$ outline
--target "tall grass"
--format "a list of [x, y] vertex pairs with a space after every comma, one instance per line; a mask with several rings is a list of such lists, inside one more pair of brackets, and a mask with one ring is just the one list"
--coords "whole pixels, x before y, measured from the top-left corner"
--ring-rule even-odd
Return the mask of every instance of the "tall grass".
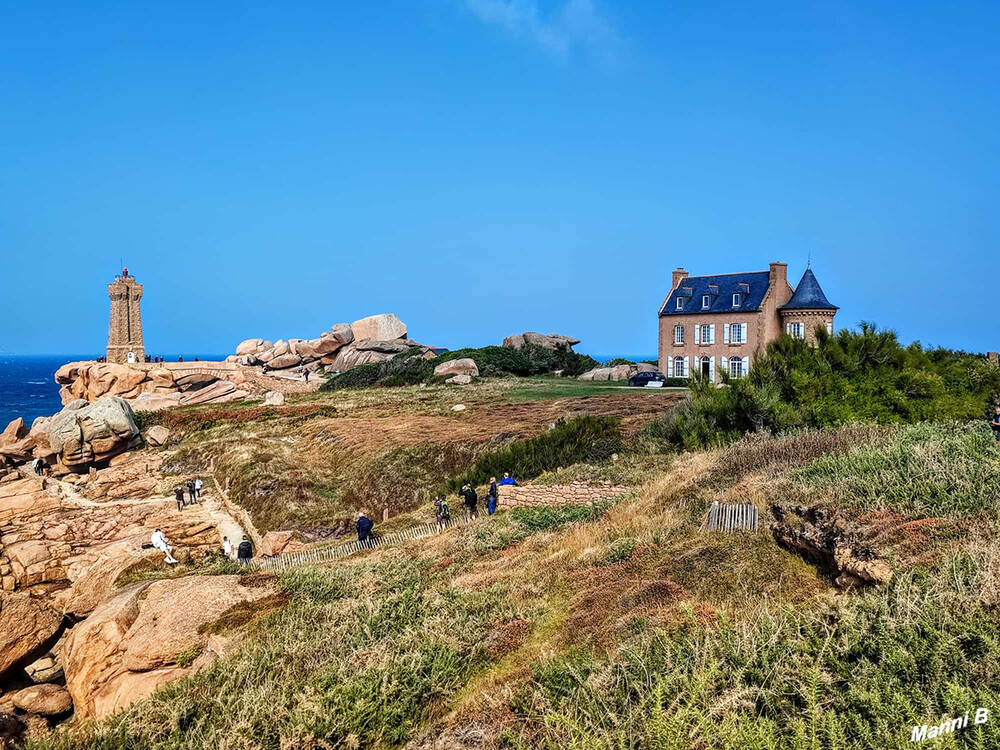
[[[859, 598], [829, 602], [825, 610], [813, 613], [786, 608], [761, 612], [752, 620], [707, 625], [691, 615], [675, 626], [645, 633], [621, 646], [613, 660], [603, 660], [585, 649], [545, 661], [535, 668], [531, 682], [512, 693], [509, 704], [517, 719], [504, 733], [507, 748], [613, 748], [617, 750], [709, 748], [787, 750], [910, 747], [910, 727], [997, 705], [1000, 676], [1000, 624], [976, 596], [986, 571], [980, 558], [959, 556], [934, 575], [922, 570], [901, 575], [887, 588]], [[1000, 747], [1000, 722], [990, 722], [955, 735], [956, 747]]]
[[848, 451], [821, 457], [791, 476], [810, 485], [833, 489], [847, 506], [863, 510], [888, 509], [911, 516], [937, 516], [949, 514], [967, 514], [985, 510], [995, 515], [1000, 505], [1000, 450], [991, 432], [984, 423], [951, 423], [911, 425], [901, 430], [886, 444], [863, 443]]

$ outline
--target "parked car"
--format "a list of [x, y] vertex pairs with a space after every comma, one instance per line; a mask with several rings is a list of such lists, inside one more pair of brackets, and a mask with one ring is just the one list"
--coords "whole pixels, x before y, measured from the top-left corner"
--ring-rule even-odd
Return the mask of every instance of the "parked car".
[[634, 387], [662, 387], [667, 378], [660, 372], [656, 371], [645, 371], [636, 374], [629, 378], [628, 385]]

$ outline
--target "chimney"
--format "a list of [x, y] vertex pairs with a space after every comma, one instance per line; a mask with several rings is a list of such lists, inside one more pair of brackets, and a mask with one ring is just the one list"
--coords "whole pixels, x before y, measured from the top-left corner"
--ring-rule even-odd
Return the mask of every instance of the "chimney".
[[783, 283], [787, 284], [787, 264], [782, 262], [771, 262], [769, 265], [769, 284], [772, 288]]
[[672, 288], [677, 289], [682, 280], [688, 276], [688, 272], [679, 266], [672, 274]]

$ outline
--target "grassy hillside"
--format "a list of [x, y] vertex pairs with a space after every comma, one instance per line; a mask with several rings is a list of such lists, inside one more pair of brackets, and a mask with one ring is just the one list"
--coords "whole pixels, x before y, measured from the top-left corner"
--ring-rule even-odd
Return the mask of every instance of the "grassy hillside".
[[[445, 385], [342, 389], [296, 397], [279, 407], [244, 404], [177, 410], [143, 417], [164, 422], [173, 432], [165, 469], [176, 474], [213, 473], [221, 485], [229, 484], [231, 499], [248, 509], [258, 530], [297, 529], [313, 539], [349, 530], [355, 512], [362, 507], [380, 517], [386, 508], [392, 517], [427, 504], [434, 495], [477, 466], [491, 465], [494, 472], [511, 471], [524, 478], [578, 462], [593, 454], [592, 442], [614, 447], [634, 439], [679, 396], [630, 390], [617, 386], [551, 378], [488, 379], [463, 388]], [[524, 462], [534, 440], [553, 425], [592, 417], [602, 428], [574, 438], [562, 428], [554, 435], [567, 437], [545, 462]], [[481, 470], [473, 478], [479, 484], [489, 479]], [[455, 404], [465, 405], [464, 411], [452, 411]]]
[[[740, 440], [721, 450], [657, 459], [637, 455], [562, 468], [558, 472], [599, 475], [642, 460], [646, 480], [630, 494], [606, 507], [510, 511], [402, 548], [370, 550], [326, 568], [304, 568], [279, 579], [290, 603], [247, 627], [241, 648], [213, 668], [175, 684], [112, 719], [30, 745], [33, 750], [116, 750], [126, 748], [636, 748], [908, 748], [910, 726], [996, 704], [1000, 688], [1000, 570], [996, 532], [999, 454], [984, 426], [944, 424], [912, 426], [856, 426]], [[895, 573], [887, 587], [841, 592], [833, 586], [833, 572], [779, 546], [766, 528], [776, 502], [818, 506], [845, 517], [866, 543], [891, 562]], [[697, 529], [712, 500], [755, 502], [762, 510], [765, 528], [755, 534], [702, 534]], [[1000, 746], [1000, 722], [966, 729], [951, 747]]]

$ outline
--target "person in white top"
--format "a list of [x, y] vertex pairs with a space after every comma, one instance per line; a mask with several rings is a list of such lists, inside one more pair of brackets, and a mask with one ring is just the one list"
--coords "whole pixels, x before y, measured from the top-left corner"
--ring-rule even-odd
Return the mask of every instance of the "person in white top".
[[203, 480], [200, 478], [195, 478], [195, 484], [196, 496], [198, 500], [201, 500], [201, 492], [203, 484]]
[[172, 564], [179, 562], [172, 556], [172, 548], [162, 531], [157, 528], [151, 536], [151, 540], [152, 546], [162, 551], [165, 555], [165, 563]]
[[232, 556], [233, 547], [231, 542], [226, 535], [224, 536], [222, 546], [223, 553], [226, 558], [231, 558]]

